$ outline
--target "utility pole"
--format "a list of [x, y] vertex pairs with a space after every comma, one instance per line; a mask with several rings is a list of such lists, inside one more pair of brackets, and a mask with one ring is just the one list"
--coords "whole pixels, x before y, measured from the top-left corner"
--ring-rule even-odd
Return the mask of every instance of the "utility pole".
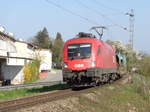
[[[101, 40], [103, 35], [104, 29], [108, 29], [104, 26], [94, 26], [96, 27], [92, 27], [91, 30], [95, 30], [100, 37], [100, 41]], [[101, 29], [101, 32], [98, 31], [98, 29]]]
[[135, 17], [134, 19], [135, 14], [134, 16], [134, 10], [132, 8], [131, 11], [125, 14], [129, 16], [129, 28], [130, 38], [129, 42], [131, 46], [132, 51], [134, 47], [134, 23]]

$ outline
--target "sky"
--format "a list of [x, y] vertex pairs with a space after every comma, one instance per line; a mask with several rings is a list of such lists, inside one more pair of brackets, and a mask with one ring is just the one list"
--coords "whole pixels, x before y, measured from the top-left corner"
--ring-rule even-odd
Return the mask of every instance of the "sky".
[[[107, 26], [107, 28], [104, 32], [103, 40], [120, 40], [126, 44], [129, 42], [129, 32], [120, 27], [129, 28], [129, 16], [124, 14], [128, 12], [132, 9], [134, 9], [135, 17], [134, 48], [134, 49], [150, 53], [150, 33], [149, 29], [150, 25], [150, 13], [149, 15], [150, 7], [149, 8], [150, 0], [1, 0], [0, 15], [0, 25], [5, 27], [6, 32], [13, 32], [16, 38], [23, 38], [25, 41], [37, 34], [37, 32], [43, 29], [43, 27], [46, 27], [49, 33], [50, 37], [55, 38], [57, 32], [61, 33], [63, 38], [65, 41], [74, 37], [79, 32], [83, 32], [96, 33], [90, 30], [91, 27], [96, 26]], [[113, 24], [118, 24], [116, 25]]]

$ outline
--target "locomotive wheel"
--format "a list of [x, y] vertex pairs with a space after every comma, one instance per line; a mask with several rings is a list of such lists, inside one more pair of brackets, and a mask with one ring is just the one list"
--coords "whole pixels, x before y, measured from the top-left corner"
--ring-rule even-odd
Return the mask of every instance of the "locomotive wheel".
[[116, 73], [112, 73], [114, 74], [111, 74], [111, 80], [114, 81], [118, 78], [117, 77]]
[[109, 81], [109, 75], [107, 74], [103, 74], [101, 80], [102, 83], [105, 83]]

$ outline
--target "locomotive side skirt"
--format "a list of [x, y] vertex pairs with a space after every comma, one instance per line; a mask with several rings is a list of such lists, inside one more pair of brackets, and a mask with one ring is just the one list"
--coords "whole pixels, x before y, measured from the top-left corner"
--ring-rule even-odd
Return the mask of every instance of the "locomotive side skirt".
[[[93, 68], [89, 69], [85, 70], [87, 71], [84, 70], [85, 73], [86, 71], [86, 76], [89, 77], [97, 76], [98, 77], [102, 75], [103, 74], [116, 73], [117, 73], [117, 69], [111, 68]], [[77, 71], [75, 71], [73, 71], [68, 69], [64, 69], [63, 72], [63, 77], [66, 78], [70, 78], [75, 74], [73, 73]], [[78, 71], [78, 72], [82, 72], [80, 71]]]
[[[114, 80], [118, 77], [117, 74], [117, 70], [113, 68], [92, 68], [90, 69], [89, 69], [81, 71], [74, 71], [70, 70], [66, 69], [68, 70], [63, 70], [63, 81], [64, 81], [71, 85], [75, 87], [91, 86], [99, 85], [101, 83], [105, 83], [110, 81], [110, 79]], [[117, 75], [114, 75], [115, 74]]]
[[90, 68], [92, 69], [87, 69], [87, 75], [88, 77], [93, 76], [97, 76], [97, 77], [103, 74], [116, 73], [117, 73], [117, 69], [111, 68]]

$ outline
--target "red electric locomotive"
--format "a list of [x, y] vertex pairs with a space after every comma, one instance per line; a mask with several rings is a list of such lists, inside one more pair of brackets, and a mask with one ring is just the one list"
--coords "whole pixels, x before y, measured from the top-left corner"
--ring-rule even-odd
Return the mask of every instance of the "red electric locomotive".
[[109, 81], [114, 80], [118, 77], [117, 70], [117, 66], [115, 50], [112, 46], [106, 43], [101, 40], [96, 39], [92, 34], [83, 33], [79, 33], [78, 37], [67, 41], [64, 45], [63, 54], [63, 64], [64, 62], [63, 69], [63, 81], [68, 83], [69, 84], [74, 87], [87, 86], [93, 86], [98, 85], [102, 83], [105, 83]]

